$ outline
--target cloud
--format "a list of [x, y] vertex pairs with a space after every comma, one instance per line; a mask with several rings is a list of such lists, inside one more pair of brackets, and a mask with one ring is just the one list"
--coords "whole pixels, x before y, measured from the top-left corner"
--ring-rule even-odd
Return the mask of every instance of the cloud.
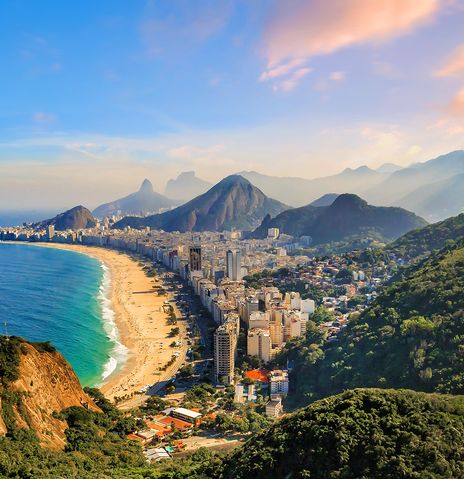
[[346, 73], [342, 71], [336, 71], [329, 74], [329, 80], [339, 82], [344, 81], [346, 78]]
[[460, 116], [464, 115], [464, 88], [462, 88], [455, 96], [451, 101], [448, 107], [448, 109], [451, 114]]
[[262, 73], [260, 77], [260, 81], [265, 81], [280, 77], [285, 76], [291, 73], [295, 69], [301, 66], [306, 60], [302, 58], [297, 58], [284, 65], [280, 65], [274, 68], [270, 68], [270, 69]]
[[373, 73], [379, 76], [395, 79], [401, 76], [398, 70], [395, 66], [388, 62], [376, 60], [372, 64]]
[[311, 73], [312, 69], [307, 67], [303, 67], [305, 68], [300, 68], [294, 71], [288, 78], [278, 82], [274, 83], [274, 91], [285, 91], [287, 92], [293, 90], [298, 84], [301, 80], [303, 78], [310, 73]]
[[264, 48], [268, 63], [265, 74], [281, 69], [298, 59], [309, 59], [315, 56], [330, 54], [342, 48], [368, 43], [388, 40], [404, 34], [433, 20], [440, 9], [445, 4], [444, 0], [289, 0], [279, 3], [265, 34]]
[[42, 125], [53, 123], [56, 119], [56, 117], [54, 114], [43, 112], [37, 112], [33, 114], [32, 118], [35, 123]]
[[453, 51], [446, 64], [440, 69], [435, 72], [435, 76], [440, 77], [448, 77], [457, 75], [464, 74], [464, 44], [462, 44]]

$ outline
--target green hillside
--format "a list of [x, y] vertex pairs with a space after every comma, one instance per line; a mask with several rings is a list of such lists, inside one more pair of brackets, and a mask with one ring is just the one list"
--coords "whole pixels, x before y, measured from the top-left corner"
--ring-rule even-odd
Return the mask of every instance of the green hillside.
[[446, 244], [464, 238], [464, 214], [449, 218], [443, 221], [429, 225], [423, 228], [411, 231], [402, 236], [388, 246], [387, 250], [392, 252], [408, 260], [427, 255], [446, 246]]
[[424, 391], [464, 394], [464, 241], [446, 249], [404, 272], [402, 277], [389, 286], [369, 308], [357, 318], [351, 319], [346, 329], [340, 333], [338, 339], [324, 346], [320, 335], [313, 334], [311, 327], [305, 340], [290, 347], [287, 355], [297, 362], [293, 375], [294, 390], [289, 401], [295, 405], [302, 405], [316, 399], [356, 387], [373, 387], [406, 388]]
[[261, 479], [307, 478], [316, 479], [439, 479], [464, 477], [464, 459], [462, 452], [464, 445], [464, 398], [420, 393], [403, 390], [358, 389], [319, 401], [275, 424], [270, 430], [255, 437], [234, 453], [224, 468], [224, 479], [246, 478]]

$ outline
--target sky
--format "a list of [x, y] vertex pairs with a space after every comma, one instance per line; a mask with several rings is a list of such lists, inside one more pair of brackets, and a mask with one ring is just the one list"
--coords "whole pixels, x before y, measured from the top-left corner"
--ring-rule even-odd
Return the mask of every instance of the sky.
[[253, 170], [272, 175], [312, 178], [334, 174], [346, 168], [367, 165], [374, 168], [386, 162], [404, 165], [426, 160], [464, 146], [464, 0], [102, 0], [70, 2], [51, 0], [3, 0], [0, 5], [0, 209], [70, 207], [80, 203], [92, 207], [135, 191], [146, 176], [162, 194], [167, 180], [186, 170], [195, 170], [198, 176], [213, 182], [238, 171]]

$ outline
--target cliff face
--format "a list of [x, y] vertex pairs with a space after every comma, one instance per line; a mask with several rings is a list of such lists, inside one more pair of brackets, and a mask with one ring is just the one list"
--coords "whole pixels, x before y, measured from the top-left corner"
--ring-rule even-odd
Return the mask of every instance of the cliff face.
[[55, 449], [63, 449], [65, 444], [65, 431], [67, 427], [66, 422], [57, 419], [54, 415], [72, 406], [77, 406], [99, 411], [99, 409], [92, 400], [83, 390], [76, 375], [71, 367], [62, 356], [51, 348], [34, 345], [21, 341], [20, 348], [19, 364], [16, 372], [16, 379], [0, 386], [0, 392], [6, 397], [21, 398], [10, 402], [8, 420], [4, 408], [0, 408], [4, 418], [0, 417], [0, 434], [6, 434], [8, 427], [9, 421], [13, 421], [15, 427], [34, 430], [42, 446]]

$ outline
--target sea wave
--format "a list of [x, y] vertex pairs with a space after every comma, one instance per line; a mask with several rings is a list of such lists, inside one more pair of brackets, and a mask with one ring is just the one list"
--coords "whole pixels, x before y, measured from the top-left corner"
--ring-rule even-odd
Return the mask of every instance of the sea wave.
[[115, 314], [112, 308], [112, 305], [110, 297], [111, 293], [111, 276], [109, 268], [105, 264], [101, 263], [103, 274], [102, 280], [98, 296], [101, 306], [103, 323], [103, 327], [107, 336], [113, 345], [110, 356], [104, 365], [101, 380], [103, 383], [111, 374], [120, 369], [127, 359], [128, 354], [128, 350], [120, 341], [119, 333], [115, 321]]

